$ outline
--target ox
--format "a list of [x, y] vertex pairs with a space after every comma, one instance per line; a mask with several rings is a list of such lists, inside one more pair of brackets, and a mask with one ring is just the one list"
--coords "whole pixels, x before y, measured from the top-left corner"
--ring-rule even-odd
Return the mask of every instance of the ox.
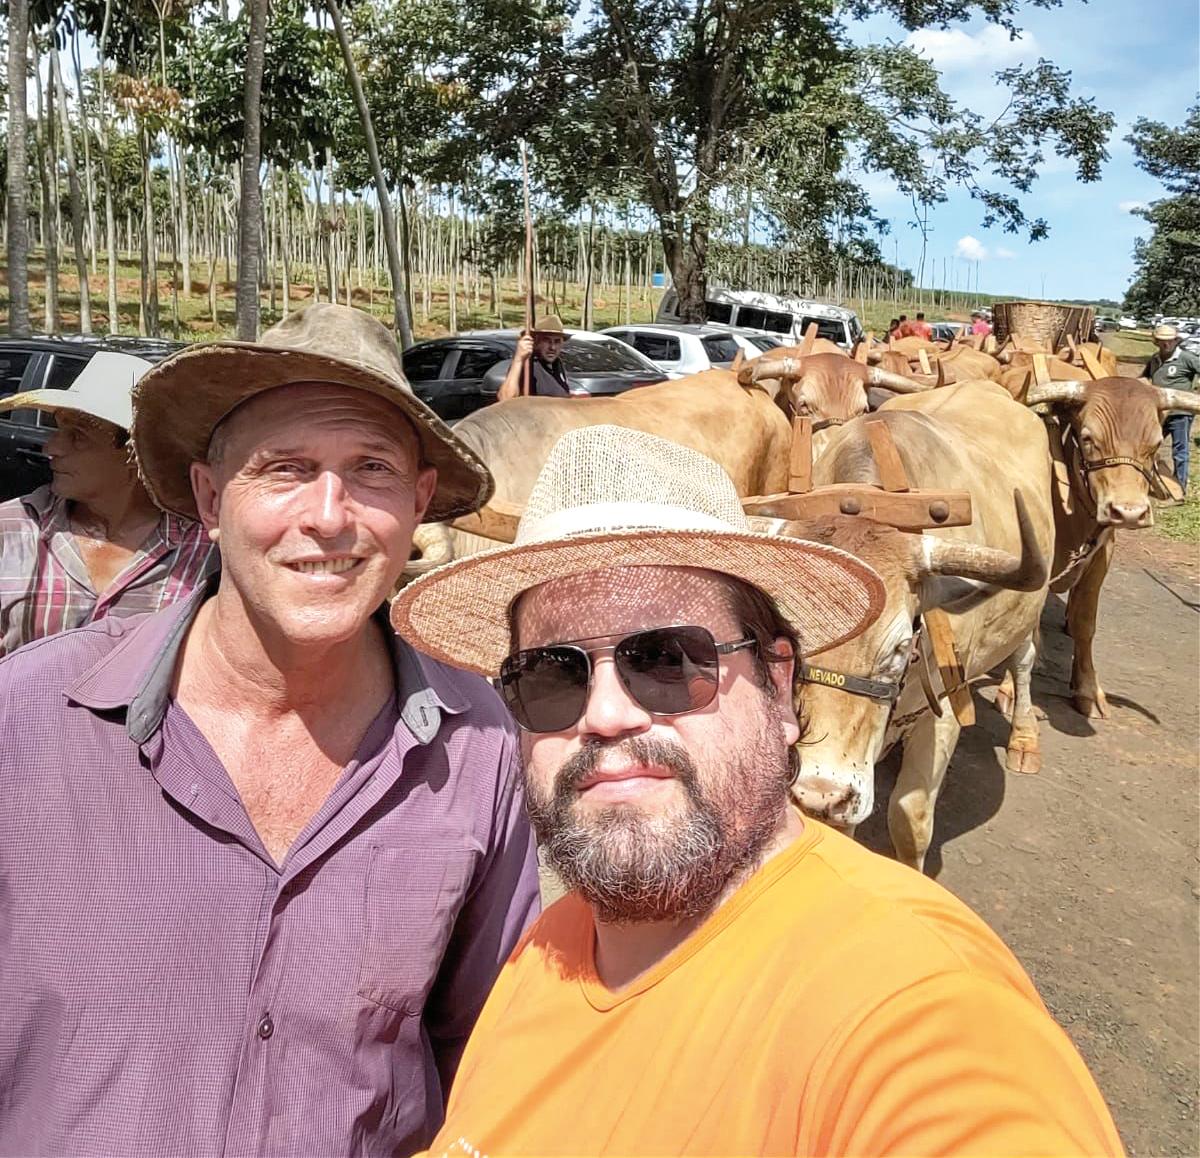
[[899, 860], [921, 869], [930, 842], [936, 798], [961, 728], [953, 713], [922, 685], [919, 630], [922, 614], [937, 606], [948, 611], [967, 680], [1003, 664], [1014, 674], [1017, 696], [1009, 742], [1009, 763], [1037, 757], [1038, 734], [1028, 690], [1035, 656], [1034, 635], [1045, 594], [1054, 534], [1047, 439], [1044, 424], [992, 382], [962, 384], [889, 402], [876, 415], [843, 425], [813, 469], [813, 485], [880, 482], [866, 424], [886, 423], [913, 486], [934, 490], [969, 490], [973, 500], [973, 524], [915, 535], [851, 517], [780, 525], [779, 532], [832, 543], [861, 557], [883, 577], [888, 599], [880, 618], [858, 638], [812, 658], [802, 704], [810, 725], [794, 796], [805, 811], [850, 830], [873, 812], [875, 763], [896, 743], [903, 743], [902, 767], [888, 810], [889, 831]]
[[[1055, 462], [1054, 513], [1056, 524], [1056, 546], [1050, 591], [1067, 593], [1067, 628], [1074, 645], [1070, 690], [1076, 709], [1088, 718], [1107, 718], [1107, 700], [1095, 673], [1092, 645], [1095, 633], [1099, 596], [1114, 550], [1113, 529], [1137, 529], [1153, 525], [1151, 496], [1168, 497], [1155, 465], [1163, 415], [1173, 410], [1200, 413], [1200, 394], [1182, 390], [1161, 389], [1137, 379], [1110, 377], [1087, 382], [1054, 382], [1030, 387], [1025, 401], [1030, 405], [1043, 404], [1049, 407], [1050, 449]], [[1012, 694], [1005, 682], [1000, 702], [1007, 704]]]
[[928, 390], [943, 382], [936, 375], [918, 376], [898, 373], [851, 359], [843, 353], [820, 353], [797, 356], [775, 350], [745, 364], [738, 372], [738, 381], [745, 386], [756, 385], [775, 397], [790, 415], [813, 417], [813, 451], [815, 456], [821, 454], [833, 430], [870, 409], [873, 401], [868, 392], [872, 387], [904, 395]]
[[[632, 390], [615, 397], [593, 399], [521, 397], [478, 410], [457, 424], [454, 433], [488, 465], [496, 482], [496, 499], [523, 507], [552, 446], [568, 431], [589, 425], [610, 424], [642, 430], [693, 448], [718, 462], [732, 479], [740, 494], [768, 494], [786, 490], [791, 431], [787, 416], [766, 391], [741, 387], [732, 372], [713, 369], [682, 379]], [[459, 555], [474, 553], [495, 545], [492, 541], [435, 523], [417, 527], [413, 544], [419, 555], [404, 570], [409, 579]]]

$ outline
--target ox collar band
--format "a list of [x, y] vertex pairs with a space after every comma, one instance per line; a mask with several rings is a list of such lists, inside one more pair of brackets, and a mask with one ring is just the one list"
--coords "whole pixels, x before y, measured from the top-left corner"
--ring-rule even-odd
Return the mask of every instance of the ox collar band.
[[898, 697], [902, 686], [898, 683], [874, 680], [838, 672], [808, 664], [802, 664], [800, 677], [802, 681], [830, 687], [852, 694], [892, 704]]

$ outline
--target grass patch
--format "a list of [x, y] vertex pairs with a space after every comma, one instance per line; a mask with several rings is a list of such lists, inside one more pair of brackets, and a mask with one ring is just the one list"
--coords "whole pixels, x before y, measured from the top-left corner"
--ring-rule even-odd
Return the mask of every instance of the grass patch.
[[1103, 345], [1114, 352], [1116, 358], [1127, 361], [1146, 361], [1156, 353], [1156, 347], [1148, 331], [1107, 331], [1102, 336]]
[[1181, 506], [1161, 508], [1155, 512], [1155, 528], [1165, 537], [1182, 542], [1195, 543], [1200, 542], [1200, 455], [1197, 448], [1197, 439], [1193, 436], [1190, 447], [1189, 484], [1186, 499]]

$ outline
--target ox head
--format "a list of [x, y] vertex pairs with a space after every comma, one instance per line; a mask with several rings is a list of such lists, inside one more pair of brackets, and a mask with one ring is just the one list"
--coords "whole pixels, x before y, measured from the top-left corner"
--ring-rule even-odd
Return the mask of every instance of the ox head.
[[878, 387], [896, 393], [916, 393], [945, 383], [944, 376], [908, 376], [856, 361], [841, 354], [819, 353], [800, 357], [764, 355], [743, 366], [738, 372], [738, 380], [744, 386], [757, 385], [771, 393], [789, 416], [811, 416], [814, 420], [814, 452], [819, 453], [828, 430], [864, 413], [869, 409], [868, 387]]
[[1047, 582], [1048, 566], [1019, 493], [1015, 497], [1022, 547], [1020, 555], [938, 535], [905, 533], [869, 520], [840, 517], [802, 524], [787, 524], [783, 531], [835, 545], [866, 560], [884, 580], [887, 597], [884, 613], [859, 637], [811, 658], [799, 698], [809, 729], [800, 749], [801, 771], [792, 791], [803, 811], [843, 828], [852, 828], [870, 816], [874, 806], [874, 766], [883, 754], [889, 721], [901, 688], [909, 678], [919, 681], [916, 671], [910, 672], [917, 624], [921, 613], [999, 587], [1025, 591], [1037, 590]]
[[1095, 506], [1097, 523], [1127, 529], [1143, 528], [1154, 524], [1150, 499], [1155, 455], [1162, 437], [1161, 422], [1164, 414], [1173, 410], [1200, 413], [1200, 395], [1189, 391], [1161, 389], [1136, 379], [1111, 377], [1085, 383], [1057, 381], [1029, 387], [1026, 404], [1047, 403], [1060, 420], [1069, 423], [1078, 442], [1090, 500]]

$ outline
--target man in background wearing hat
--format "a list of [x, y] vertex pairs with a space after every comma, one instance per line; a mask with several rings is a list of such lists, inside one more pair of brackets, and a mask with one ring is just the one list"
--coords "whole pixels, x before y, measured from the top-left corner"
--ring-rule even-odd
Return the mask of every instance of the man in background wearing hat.
[[131, 390], [151, 363], [124, 353], [96, 352], [69, 389], [44, 389], [0, 399], [0, 410], [37, 409], [53, 413], [57, 427], [44, 446], [52, 473], [52, 483], [0, 505], [0, 658], [32, 640], [113, 615], [128, 616], [157, 610], [187, 596], [219, 566], [219, 553], [198, 521], [158, 510], [141, 484], [127, 446], [131, 417]]
[[199, 518], [222, 548], [222, 574], [187, 602], [139, 620], [108, 620], [32, 644], [0, 664], [0, 1154], [394, 1155], [411, 1153], [433, 1137], [462, 1047], [498, 971], [536, 907], [536, 864], [520, 791], [515, 726], [487, 682], [420, 656], [389, 629], [385, 601], [407, 560], [416, 524], [474, 510], [491, 492], [489, 472], [407, 387], [394, 342], [380, 323], [352, 308], [321, 303], [291, 316], [254, 344], [225, 342], [188, 349], [146, 374], [136, 391], [133, 442], [146, 488], [164, 509]]
[[560, 319], [554, 315], [547, 315], [535, 321], [532, 334], [523, 331], [518, 340], [515, 353], [497, 395], [497, 402], [521, 396], [523, 389], [523, 378], [526, 365], [532, 359], [530, 370], [530, 395], [567, 398], [570, 394], [569, 384], [561, 358], [561, 351], [567, 337]]
[[393, 604], [393, 623], [419, 648], [448, 662], [497, 677], [523, 734], [527, 803], [544, 852], [571, 890], [534, 925], [502, 972], [467, 1048], [434, 1155], [780, 1155], [1117, 1154], [1122, 1150], [1110, 1116], [1083, 1063], [1015, 959], [978, 917], [937, 884], [795, 812], [788, 800], [802, 726], [792, 705], [799, 657], [857, 635], [883, 606], [883, 583], [864, 563], [828, 545], [751, 533], [732, 483], [715, 463], [690, 450], [633, 430], [600, 425], [563, 436], [537, 479], [513, 546], [463, 558], [408, 586]]
[[[1155, 386], [1179, 389], [1196, 389], [1200, 370], [1200, 355], [1182, 347], [1178, 331], [1175, 326], [1163, 324], [1155, 327], [1152, 333], [1158, 351], [1148, 362], [1143, 373]], [[1163, 433], [1171, 437], [1174, 474], [1186, 496], [1188, 486], [1190, 442], [1190, 432], [1194, 414], [1172, 413], [1163, 420]]]

